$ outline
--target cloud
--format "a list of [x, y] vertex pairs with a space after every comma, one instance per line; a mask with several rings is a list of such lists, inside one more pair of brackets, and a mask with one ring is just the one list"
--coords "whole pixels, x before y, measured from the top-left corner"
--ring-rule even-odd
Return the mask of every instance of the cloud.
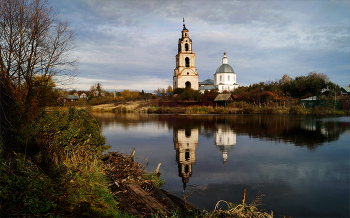
[[[81, 57], [80, 76], [90, 79], [102, 77], [109, 81], [127, 80], [127, 78], [152, 78], [172, 84], [172, 79], [178, 40], [181, 36], [182, 22], [184, 16], [193, 42], [193, 50], [196, 55], [196, 65], [200, 81], [211, 78], [221, 63], [222, 54], [226, 47], [230, 64], [237, 74], [237, 84], [246, 85], [279, 78], [286, 73], [292, 76], [305, 75], [311, 71], [328, 74], [331, 80], [343, 86], [350, 82], [348, 75], [350, 68], [350, 38], [349, 3], [344, 1], [331, 2], [327, 1], [174, 1], [131, 1], [109, 0], [102, 1], [92, 0], [61, 1], [51, 0], [53, 6], [59, 8], [62, 16], [70, 20], [77, 33], [77, 44], [76, 55]], [[141, 86], [135, 81], [129, 83], [131, 90]], [[151, 89], [155, 89], [165, 83], [163, 82]]]
[[171, 85], [173, 81], [160, 79], [155, 77], [143, 76], [134, 76], [126, 78], [117, 79], [101, 79], [107, 77], [100, 74], [100, 77], [92, 78], [78, 77], [74, 78], [74, 82], [75, 83], [63, 86], [59, 86], [59, 88], [71, 89], [86, 90], [90, 90], [91, 86], [97, 83], [101, 83], [103, 88], [107, 90], [114, 90], [116, 86], [118, 91], [121, 91], [126, 89], [133, 90], [142, 90], [146, 91], [151, 92], [157, 89], [158, 87], [166, 89], [170, 85]]

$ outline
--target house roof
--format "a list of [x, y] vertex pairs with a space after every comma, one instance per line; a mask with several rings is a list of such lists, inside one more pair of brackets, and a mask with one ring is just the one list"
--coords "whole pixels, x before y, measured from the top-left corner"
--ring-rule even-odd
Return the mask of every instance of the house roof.
[[218, 88], [214, 85], [203, 85], [199, 87], [198, 90], [208, 90], [214, 89]]
[[231, 94], [221, 94], [217, 95], [217, 97], [213, 100], [216, 101], [225, 101], [232, 100]]
[[210, 79], [206, 79], [208, 80], [205, 80], [201, 82], [197, 83], [200, 85], [214, 85], [214, 80]]
[[71, 99], [76, 100], [80, 98], [74, 95], [67, 95], [66, 94], [65, 99]]
[[349, 93], [350, 91], [350, 86], [346, 87], [342, 87], [345, 91]]

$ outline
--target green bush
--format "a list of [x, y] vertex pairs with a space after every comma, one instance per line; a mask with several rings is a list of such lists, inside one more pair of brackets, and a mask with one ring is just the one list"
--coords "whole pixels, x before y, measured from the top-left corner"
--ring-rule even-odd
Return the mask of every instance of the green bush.
[[289, 114], [297, 115], [308, 114], [308, 111], [309, 110], [305, 109], [305, 107], [298, 105], [296, 106], [294, 106], [289, 109]]
[[2, 205], [1, 204], [2, 217], [13, 216], [48, 216], [52, 215], [52, 212], [57, 210], [57, 200], [60, 194], [56, 191], [51, 178], [46, 175], [31, 161], [27, 159], [23, 155], [17, 154], [16, 157], [10, 160], [1, 160], [1, 188], [0, 193]]
[[91, 118], [86, 110], [78, 110], [70, 108], [68, 112], [62, 112], [56, 111], [52, 113], [43, 112], [35, 122], [33, 122], [31, 127], [32, 137], [35, 138], [38, 148], [41, 154], [40, 157], [45, 164], [52, 164], [56, 165], [63, 162], [66, 160], [72, 160], [77, 165], [86, 161], [93, 160], [100, 157], [103, 151], [105, 151], [109, 148], [105, 145], [106, 139], [101, 135], [99, 124], [97, 120]]
[[[7, 202], [1, 205], [1, 212], [7, 216], [72, 216], [76, 217], [87, 216], [91, 217], [108, 216], [118, 217], [123, 215], [118, 211], [118, 203], [108, 189], [109, 180], [105, 174], [101, 157], [103, 152], [109, 147], [105, 145], [105, 139], [101, 133], [98, 121], [90, 117], [87, 111], [70, 109], [66, 112], [56, 111], [52, 113], [42, 112], [38, 118], [25, 128], [18, 130], [17, 144], [26, 148], [23, 153], [13, 153], [16, 155], [6, 155], [6, 158], [1, 159], [1, 202]], [[27, 148], [27, 143], [36, 145]], [[28, 152], [29, 148], [36, 151]]]

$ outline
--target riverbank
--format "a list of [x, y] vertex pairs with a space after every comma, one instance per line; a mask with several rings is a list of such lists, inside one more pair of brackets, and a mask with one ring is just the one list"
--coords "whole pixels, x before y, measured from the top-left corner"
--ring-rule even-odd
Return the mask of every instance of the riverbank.
[[[162, 114], [281, 114], [304, 115], [350, 115], [350, 111], [336, 110], [330, 106], [323, 107], [321, 106], [317, 106], [313, 108], [307, 108], [302, 105], [290, 106], [292, 107], [276, 106], [273, 107], [269, 106], [259, 106], [247, 104], [239, 104], [239, 107], [234, 106], [221, 107], [201, 106], [179, 107], [174, 107], [158, 106], [158, 103], [155, 101], [132, 101], [134, 102], [129, 102], [117, 104], [105, 104], [90, 106], [73, 106], [77, 109], [85, 109], [91, 112], [103, 112], [126, 113], [139, 113]], [[61, 107], [60, 110], [68, 110], [68, 107]], [[48, 108], [49, 111], [53, 109]]]
[[124, 154], [124, 155], [117, 152], [111, 152], [104, 155], [102, 159], [104, 163], [106, 174], [113, 182], [110, 186], [112, 191], [118, 198], [120, 203], [120, 207], [122, 211], [137, 217], [149, 217], [153, 216], [160, 217], [262, 217], [273, 218], [273, 213], [268, 213], [260, 211], [257, 207], [260, 203], [260, 195], [249, 204], [245, 201], [245, 191], [244, 189], [243, 199], [241, 204], [235, 204], [222, 201], [218, 202], [217, 205], [222, 202], [227, 204], [228, 209], [223, 210], [217, 206], [213, 212], [203, 211], [186, 202], [186, 198], [182, 198], [175, 196], [160, 188], [165, 181], [160, 179], [159, 167], [155, 172], [148, 172], [144, 171], [147, 160], [143, 159], [140, 163], [135, 163], [133, 159], [134, 152], [130, 155]]
[[[7, 133], [5, 144], [1, 143], [1, 196], [1, 215], [5, 217], [18, 216], [33, 216], [42, 217], [46, 216], [73, 217], [131, 217], [133, 213], [128, 210], [125, 203], [120, 197], [121, 192], [137, 193], [152, 190], [156, 193], [163, 181], [155, 174], [144, 171], [144, 163], [134, 163], [130, 156], [116, 153], [108, 157], [102, 154], [108, 150], [105, 139], [102, 135], [98, 122], [90, 116], [86, 110], [77, 110], [72, 108], [67, 111], [57, 110], [50, 112], [43, 112], [30, 122]], [[254, 201], [250, 204], [246, 203], [244, 194], [242, 204], [234, 205], [229, 202], [227, 211], [216, 208], [214, 212], [207, 213], [199, 210], [187, 203], [179, 197], [173, 196], [163, 190], [161, 200], [164, 209], [153, 209], [139, 201], [139, 197], [134, 194], [125, 194], [133, 206], [142, 205], [140, 211], [136, 209], [141, 216], [153, 216], [160, 217], [169, 216], [176, 217], [183, 215], [189, 217], [220, 217], [224, 216], [257, 217], [272, 217], [272, 214], [262, 213], [256, 208], [258, 201]], [[174, 208], [170, 209], [169, 202], [173, 202]], [[165, 194], [171, 201], [163, 199]], [[155, 198], [153, 193], [150, 197]]]

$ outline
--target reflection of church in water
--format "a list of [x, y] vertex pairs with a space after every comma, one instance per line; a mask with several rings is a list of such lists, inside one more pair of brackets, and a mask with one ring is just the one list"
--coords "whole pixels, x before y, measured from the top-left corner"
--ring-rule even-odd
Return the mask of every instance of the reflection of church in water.
[[174, 147], [176, 151], [176, 160], [178, 163], [178, 169], [179, 175], [182, 179], [183, 184], [183, 188], [185, 189], [190, 177], [191, 177], [192, 173], [192, 167], [195, 163], [195, 152], [197, 147], [198, 141], [198, 129], [193, 129], [187, 128], [189, 129], [181, 129], [175, 130], [174, 128], [173, 137], [174, 143]]
[[227, 160], [228, 156], [228, 152], [232, 150], [234, 145], [236, 145], [236, 133], [231, 129], [224, 125], [220, 125], [220, 123], [217, 127], [217, 131], [215, 133], [215, 144], [218, 150], [222, 152], [223, 162], [225, 164]]
[[[195, 164], [195, 153], [198, 143], [198, 135], [199, 133], [198, 128], [176, 129], [174, 127], [173, 132], [174, 149], [176, 150], [176, 160], [178, 163], [178, 169], [179, 175], [182, 179], [183, 187], [185, 189], [190, 177], [191, 177], [193, 168], [192, 166]], [[225, 164], [227, 160], [229, 151], [231, 151], [236, 143], [236, 134], [232, 129], [228, 128], [223, 125], [218, 125], [214, 137], [216, 146], [218, 150], [222, 152], [223, 162]]]

